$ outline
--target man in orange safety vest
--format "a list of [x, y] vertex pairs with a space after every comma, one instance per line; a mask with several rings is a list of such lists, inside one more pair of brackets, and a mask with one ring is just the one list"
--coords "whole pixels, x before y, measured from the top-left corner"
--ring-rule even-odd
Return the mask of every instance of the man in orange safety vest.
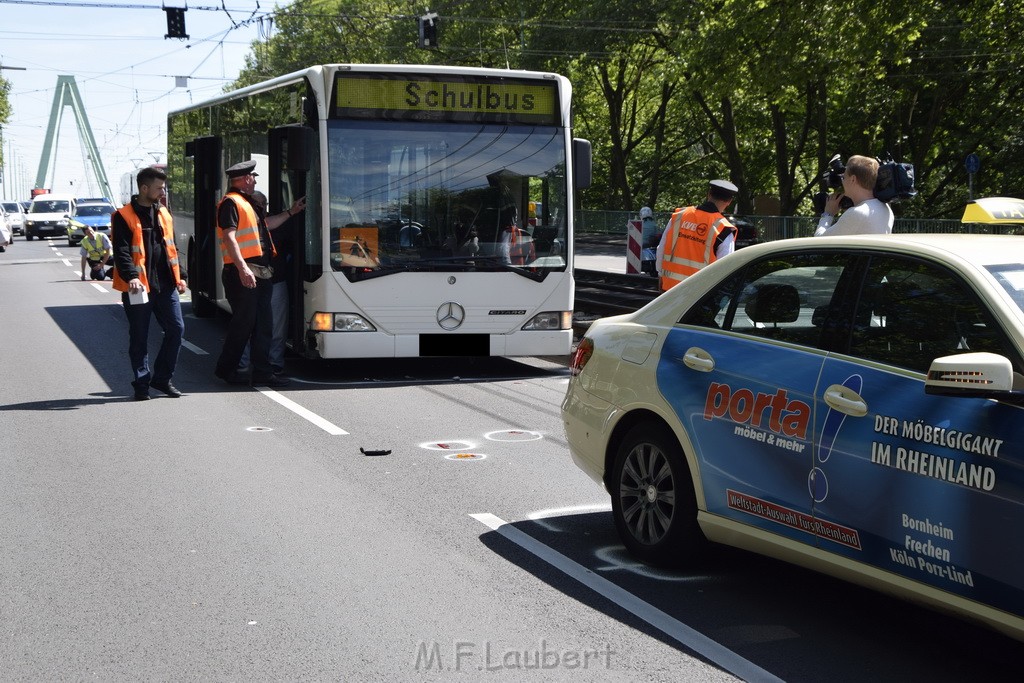
[[663, 234], [657, 250], [661, 290], [667, 291], [704, 267], [718, 259], [732, 253], [735, 249], [736, 227], [722, 215], [738, 194], [738, 187], [727, 180], [711, 180], [706, 201], [698, 206], [679, 208], [674, 211]]

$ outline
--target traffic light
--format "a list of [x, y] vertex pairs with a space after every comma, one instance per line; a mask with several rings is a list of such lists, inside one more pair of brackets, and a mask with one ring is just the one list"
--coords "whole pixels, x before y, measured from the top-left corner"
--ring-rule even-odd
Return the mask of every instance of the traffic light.
[[419, 27], [419, 47], [425, 49], [435, 49], [438, 47], [437, 40], [437, 32], [438, 16], [436, 12], [429, 12], [419, 17], [418, 21]]
[[165, 39], [172, 38], [188, 39], [189, 35], [185, 31], [185, 21], [184, 14], [188, 8], [177, 8], [163, 7], [167, 17], [167, 34], [165, 34]]

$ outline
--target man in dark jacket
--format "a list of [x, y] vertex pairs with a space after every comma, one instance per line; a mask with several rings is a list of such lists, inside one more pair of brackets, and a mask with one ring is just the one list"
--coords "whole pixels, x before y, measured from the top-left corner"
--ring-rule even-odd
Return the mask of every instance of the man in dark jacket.
[[[122, 292], [122, 301], [129, 325], [129, 358], [133, 369], [134, 400], [148, 400], [150, 386], [175, 399], [182, 395], [171, 381], [182, 341], [184, 326], [179, 297], [187, 287], [185, 269], [179, 264], [170, 212], [160, 203], [166, 195], [166, 174], [160, 169], [149, 167], [141, 170], [137, 176], [139, 193], [126, 205], [113, 214], [111, 229], [115, 268], [113, 273], [114, 289]], [[148, 331], [152, 315], [165, 333], [151, 373], [148, 354]]]

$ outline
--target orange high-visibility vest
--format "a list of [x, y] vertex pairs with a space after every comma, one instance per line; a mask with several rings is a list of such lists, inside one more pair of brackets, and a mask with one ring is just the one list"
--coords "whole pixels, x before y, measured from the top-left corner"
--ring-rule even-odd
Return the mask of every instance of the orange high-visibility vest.
[[716, 260], [714, 246], [719, 235], [726, 231], [735, 230], [734, 226], [718, 212], [708, 212], [692, 206], [678, 209], [673, 213], [666, 230], [666, 241], [663, 252], [661, 284], [662, 291], [666, 291], [677, 285], [688, 277]]
[[[117, 210], [125, 221], [130, 231], [131, 236], [130, 247], [132, 258], [140, 279], [146, 291], [151, 291], [145, 266], [146, 257], [141, 220], [133, 209], [132, 204], [129, 203]], [[175, 284], [181, 281], [177, 250], [174, 240], [173, 223], [170, 212], [163, 205], [158, 205], [158, 220], [159, 226], [162, 230], [165, 247]], [[116, 266], [113, 271], [113, 289], [124, 292], [129, 291], [128, 283], [122, 279]]]
[[534, 243], [531, 236], [527, 235], [515, 225], [511, 225], [505, 229], [510, 232], [510, 263], [514, 265], [525, 265], [533, 262], [536, 258]]
[[[260, 240], [258, 218], [254, 209], [251, 204], [235, 191], [231, 191], [223, 197], [217, 208], [218, 222], [217, 228], [220, 241], [222, 257], [225, 265], [233, 263], [233, 259], [228, 252], [222, 228], [219, 223], [220, 210], [224, 201], [231, 201], [235, 203], [238, 215], [238, 224], [235, 235], [243, 260], [263, 256], [263, 250]], [[272, 255], [276, 255], [276, 247], [274, 247], [272, 238], [270, 238]]]

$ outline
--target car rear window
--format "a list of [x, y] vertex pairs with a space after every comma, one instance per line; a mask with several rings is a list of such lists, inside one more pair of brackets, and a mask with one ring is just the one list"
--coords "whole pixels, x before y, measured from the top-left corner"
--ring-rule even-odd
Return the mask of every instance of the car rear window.
[[98, 205], [79, 205], [76, 212], [76, 216], [90, 217], [110, 215], [114, 212], [113, 206], [100, 204]]

